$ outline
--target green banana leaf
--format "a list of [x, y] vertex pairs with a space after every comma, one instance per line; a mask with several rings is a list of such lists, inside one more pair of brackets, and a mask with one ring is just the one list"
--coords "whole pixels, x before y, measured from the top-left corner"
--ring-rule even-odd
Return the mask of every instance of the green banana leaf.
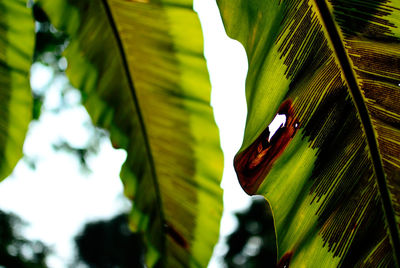
[[26, 5], [26, 1], [22, 0], [2, 0], [0, 3], [0, 107], [0, 181], [9, 175], [18, 161], [22, 156], [22, 147], [28, 127], [30, 121], [32, 117], [32, 96], [29, 83], [29, 72], [32, 62], [34, 47], [34, 23], [31, 11]]
[[199, 21], [190, 1], [182, 0], [178, 1], [73, 0], [41, 0], [37, 1], [46, 12], [55, 26], [68, 34], [70, 42], [65, 52], [68, 63], [67, 74], [73, 86], [82, 91], [85, 105], [95, 124], [108, 130], [114, 147], [126, 149], [128, 155], [121, 172], [125, 193], [134, 202], [131, 217], [131, 226], [134, 231], [144, 231], [147, 247], [146, 263], [150, 266], [183, 267], [206, 267], [219, 234], [219, 222], [222, 211], [222, 191], [219, 186], [222, 173], [222, 153], [219, 145], [218, 132], [210, 105], [210, 87], [203, 52], [203, 42]]
[[[394, 0], [236, 0], [217, 0], [228, 36], [240, 41], [246, 49], [249, 65], [246, 87], [248, 113], [243, 144], [234, 161], [239, 180], [244, 190], [249, 194], [259, 194], [265, 196], [272, 208], [276, 227], [279, 267], [392, 267], [400, 264], [400, 240], [398, 227], [400, 222], [400, 1]], [[277, 113], [285, 116], [286, 120], [273, 135], [268, 126]]]

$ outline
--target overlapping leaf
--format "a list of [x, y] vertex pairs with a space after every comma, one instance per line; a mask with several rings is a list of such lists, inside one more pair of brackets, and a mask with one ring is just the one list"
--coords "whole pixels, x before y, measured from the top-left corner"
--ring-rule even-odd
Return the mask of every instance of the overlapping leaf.
[[[250, 194], [262, 194], [268, 199], [273, 210], [277, 233], [279, 265], [295, 267], [393, 267], [400, 259], [399, 231], [400, 211], [400, 2], [384, 0], [298, 0], [238, 1], [218, 0], [219, 6], [228, 34], [242, 43], [246, 49], [249, 61], [249, 70], [246, 84], [248, 115], [243, 146], [235, 158], [235, 167], [242, 186]], [[286, 121], [271, 138], [268, 126], [277, 112], [286, 115]]]
[[87, 108], [95, 124], [109, 130], [114, 146], [126, 149], [128, 156], [121, 173], [126, 195], [133, 200], [134, 206], [131, 217], [132, 228], [146, 232], [147, 252], [147, 264], [171, 267], [206, 267], [218, 235], [222, 200], [219, 185], [222, 169], [222, 155], [219, 147], [218, 134], [209, 104], [210, 89], [206, 67], [202, 54], [202, 38], [198, 18], [191, 8], [191, 1], [161, 1], [89, 0], [83, 1], [41, 0], [40, 3], [56, 27], [68, 32], [70, 43], [65, 53], [69, 64], [67, 73], [73, 85], [82, 90]]
[[29, 72], [32, 61], [34, 46], [34, 24], [32, 15], [30, 9], [28, 9], [24, 0], [5, 0], [0, 2], [0, 107], [0, 181], [9, 175], [19, 159], [22, 157], [22, 147], [27, 129], [32, 116], [32, 97], [29, 84]]

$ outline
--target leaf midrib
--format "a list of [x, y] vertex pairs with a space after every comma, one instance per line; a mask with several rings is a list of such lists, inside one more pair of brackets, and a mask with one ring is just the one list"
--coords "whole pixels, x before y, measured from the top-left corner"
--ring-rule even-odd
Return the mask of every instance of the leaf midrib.
[[[140, 107], [138, 98], [136, 94], [133, 79], [130, 72], [129, 65], [125, 51], [115, 22], [113, 17], [112, 12], [107, 0], [101, 0], [103, 7], [105, 11], [113, 33], [116, 40], [126, 77], [127, 77], [130, 91], [132, 98], [134, 102], [139, 122], [140, 127], [142, 131], [144, 138], [145, 147], [149, 158], [149, 163], [151, 172], [151, 176], [153, 181], [156, 193], [157, 206], [159, 207], [159, 212], [162, 224], [166, 221], [163, 212], [159, 186], [155, 167], [155, 163], [151, 149], [150, 142], [148, 136], [146, 127], [142, 113]], [[160, 251], [165, 252], [166, 243], [165, 242], [164, 235], [161, 243], [162, 247]]]
[[365, 134], [373, 165], [375, 176], [383, 206], [386, 220], [388, 224], [390, 234], [392, 243], [394, 258], [398, 268], [400, 263], [400, 239], [392, 203], [390, 197], [383, 167], [375, 133], [373, 128], [371, 119], [366, 105], [360, 89], [358, 85], [356, 77], [337, 28], [327, 5], [326, 0], [314, 0], [321, 16], [322, 22], [328, 35], [328, 38], [333, 47], [334, 53], [341, 68], [347, 84], [355, 106], [359, 115], [360, 121]]

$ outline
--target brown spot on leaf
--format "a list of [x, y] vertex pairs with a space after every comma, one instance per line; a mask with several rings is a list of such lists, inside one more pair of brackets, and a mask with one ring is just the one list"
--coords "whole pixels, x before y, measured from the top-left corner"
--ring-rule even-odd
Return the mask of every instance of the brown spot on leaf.
[[166, 234], [170, 236], [177, 244], [186, 249], [190, 248], [186, 240], [173, 226], [169, 224], [165, 224], [164, 226], [165, 228]]
[[291, 259], [293, 255], [293, 253], [294, 252], [290, 251], [286, 253], [285, 253], [281, 258], [278, 263], [276, 267], [279, 268], [289, 268], [289, 266]]
[[277, 114], [282, 114], [286, 116], [286, 121], [275, 133], [270, 139], [269, 137], [270, 131], [268, 126], [252, 144], [246, 149], [237, 155], [234, 160], [234, 166], [240, 183], [242, 187], [247, 193], [251, 195], [255, 193], [276, 160], [283, 152], [294, 136], [299, 126], [299, 122], [295, 119], [292, 105], [292, 101], [289, 99], [283, 102], [278, 110]]

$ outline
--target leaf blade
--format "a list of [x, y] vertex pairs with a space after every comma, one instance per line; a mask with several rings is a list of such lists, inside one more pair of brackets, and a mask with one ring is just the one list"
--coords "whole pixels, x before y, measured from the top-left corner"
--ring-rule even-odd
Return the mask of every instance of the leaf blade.
[[[0, 114], [0, 144], [0, 154], [2, 160], [0, 164], [0, 181], [9, 175], [19, 159], [22, 157], [22, 148], [29, 123], [32, 117], [32, 96], [30, 91], [29, 78], [29, 73], [32, 62], [34, 46], [34, 26], [32, 14], [26, 6], [25, 1], [2, 1], [0, 4], [0, 25], [1, 29], [0, 48], [0, 76], [1, 98], [2, 108]], [[14, 22], [19, 20], [19, 24]]]
[[[379, 265], [393, 265], [395, 255], [388, 253], [382, 248], [391, 248], [384, 228], [375, 228], [372, 223], [383, 226], [388, 222], [383, 214], [380, 195], [376, 189], [376, 176], [372, 169], [373, 163], [370, 152], [364, 132], [357, 106], [349, 93], [346, 78], [328, 34], [315, 1], [269, 1], [265, 3], [239, 1], [236, 5], [220, 0], [219, 4], [228, 34], [242, 42], [246, 49], [249, 60], [249, 74], [246, 83], [249, 112], [243, 145], [237, 156], [242, 164], [236, 167], [240, 181], [253, 176], [253, 181], [259, 181], [252, 192], [264, 195], [270, 202], [275, 214], [278, 236], [278, 256], [295, 251], [290, 264], [302, 265], [306, 259], [308, 265], [353, 266], [370, 262]], [[359, 15], [367, 23], [352, 32], [354, 39], [375, 34], [374, 44], [393, 42], [392, 52], [399, 51], [396, 26], [379, 36], [370, 24], [382, 24], [382, 18], [390, 17], [394, 23], [399, 12], [390, 1], [329, 1], [329, 10], [339, 17], [347, 7], [349, 17], [361, 6], [370, 10]], [[299, 121], [300, 129], [292, 140], [284, 142], [282, 133], [289, 133], [290, 125], [284, 126], [274, 142], [267, 140], [264, 145], [259, 141], [279, 106], [286, 99], [292, 100], [295, 120]], [[257, 156], [269, 155], [271, 151], [280, 151], [280, 158], [264, 163], [262, 168], [270, 170], [267, 176], [253, 167]], [[281, 160], [298, 159], [294, 165], [311, 171], [295, 178], [296, 173]], [[371, 115], [371, 107], [365, 100], [364, 92], [357, 89], [362, 103], [367, 103], [367, 117]], [[391, 192], [399, 188], [390, 176], [386, 181]], [[384, 158], [389, 147], [394, 148], [392, 144], [384, 149], [380, 146], [378, 156]], [[360, 73], [352, 66], [357, 77], [356, 88], [366, 89], [364, 85], [358, 86]], [[361, 25], [342, 19], [341, 23], [348, 27]], [[258, 147], [260, 152], [251, 157], [242, 157], [251, 151], [256, 152]], [[344, 47], [348, 50], [349, 40], [343, 39]], [[270, 18], [269, 23], [255, 18]], [[361, 56], [345, 51], [354, 58]], [[396, 194], [391, 198], [396, 207]], [[393, 74], [400, 70], [395, 64]], [[376, 123], [369, 128], [377, 131]], [[398, 142], [397, 135], [393, 135], [394, 143]], [[367, 231], [374, 233], [367, 239]], [[334, 21], [335, 27], [339, 27], [340, 22]], [[341, 32], [341, 38], [350, 36]], [[399, 158], [392, 154], [392, 161]], [[312, 243], [320, 244], [313, 249]], [[306, 227], [297, 227], [300, 222]], [[296, 136], [302, 135], [301, 142]], [[391, 110], [396, 109], [396, 105], [392, 105]], [[357, 251], [355, 245], [363, 249]], [[273, 96], [267, 101], [268, 94]], [[237, 8], [233, 12], [228, 8]], [[231, 14], [240, 14], [235, 18]], [[241, 23], [246, 26], [239, 29]]]
[[[316, 0], [317, 5], [321, 14], [327, 15], [323, 19], [338, 59], [341, 65], [342, 71], [345, 77], [360, 118], [367, 141], [368, 146], [372, 160], [375, 176], [377, 183], [385, 214], [386, 220], [389, 226], [390, 237], [395, 259], [397, 266], [400, 264], [400, 235], [395, 218], [395, 213], [393, 210], [393, 205], [390, 199], [387, 180], [383, 166], [381, 153], [379, 152], [377, 135], [375, 134], [374, 127], [372, 123], [373, 119], [368, 111], [365, 97], [362, 91], [362, 79], [356, 77], [355, 70], [357, 66], [354, 61], [350, 63], [350, 48], [345, 48], [343, 44], [346, 42], [346, 36], [341, 38], [334, 25], [335, 21], [325, 1]], [[357, 31], [358, 26], [347, 27], [342, 24], [341, 26], [342, 36], [346, 35], [346, 29], [353, 32]], [[387, 39], [388, 36], [382, 37], [379, 39]], [[359, 30], [357, 34], [364, 33]], [[390, 27], [389, 23], [385, 24]], [[376, 2], [372, 4], [378, 4]]]
[[[127, 149], [129, 154], [121, 173], [125, 188], [125, 194], [134, 200], [135, 207], [131, 216], [133, 228], [146, 232], [149, 245], [148, 262], [150, 266], [156, 263], [173, 267], [206, 265], [217, 237], [221, 212], [221, 191], [219, 187], [222, 160], [218, 140], [218, 134], [209, 104], [209, 83], [202, 52], [202, 41], [198, 20], [191, 8], [191, 1], [111, 1], [64, 2], [42, 1], [46, 10], [54, 10], [49, 15], [57, 25], [67, 30], [71, 37], [71, 42], [66, 55], [71, 66], [69, 76], [74, 86], [82, 89], [87, 96], [86, 106], [95, 123], [111, 131], [111, 138], [115, 146]], [[188, 45], [181, 32], [183, 26], [191, 30], [193, 37]], [[85, 70], [86, 74], [78, 73], [77, 69]], [[214, 215], [214, 219], [210, 221], [208, 215]], [[142, 119], [137, 119], [139, 109]], [[56, 13], [61, 19], [57, 24]], [[207, 164], [207, 160], [213, 161], [212, 165]], [[115, 26], [110, 28], [110, 22]]]

